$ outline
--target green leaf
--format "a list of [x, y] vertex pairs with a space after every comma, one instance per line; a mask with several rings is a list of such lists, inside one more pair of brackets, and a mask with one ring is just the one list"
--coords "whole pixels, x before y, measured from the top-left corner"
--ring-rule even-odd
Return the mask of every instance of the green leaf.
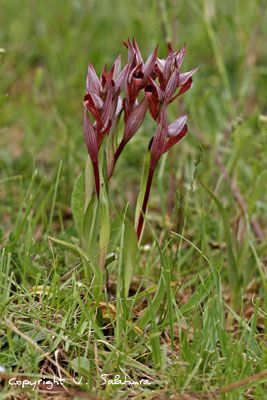
[[214, 278], [213, 274], [209, 274], [199, 285], [189, 299], [180, 309], [181, 313], [185, 316], [201, 304], [210, 294], [214, 286]]
[[88, 358], [83, 356], [79, 356], [77, 357], [71, 361], [71, 366], [74, 371], [78, 373], [88, 373], [89, 370], [90, 372], [90, 362]]
[[97, 242], [99, 234], [99, 206], [97, 197], [95, 192], [91, 197], [86, 210], [83, 220], [82, 225], [82, 240], [83, 246], [88, 254], [97, 254]]
[[[146, 325], [152, 320], [153, 316], [157, 314], [158, 310], [159, 310], [163, 299], [166, 293], [166, 289], [169, 290], [167, 287], [164, 274], [163, 268], [161, 268], [161, 273], [160, 278], [158, 284], [157, 290], [149, 306], [139, 318], [136, 325], [142, 329], [145, 329]], [[160, 256], [161, 262], [162, 263], [164, 263], [164, 256], [159, 243], [156, 235], [152, 228], [153, 227], [150, 227]]]
[[102, 171], [100, 168], [100, 186], [99, 209], [99, 223], [100, 227], [99, 240], [99, 267], [103, 272], [105, 265], [106, 257], [108, 250], [110, 238], [110, 220], [109, 201], [105, 186]]
[[233, 250], [230, 227], [230, 221], [228, 213], [222, 204], [213, 192], [201, 181], [200, 182], [201, 186], [203, 187], [214, 201], [222, 218], [225, 233], [225, 237], [227, 246], [227, 253], [229, 266], [228, 271], [229, 282], [234, 290], [237, 291], [239, 287], [239, 278], [237, 266], [235, 256]]
[[124, 285], [125, 297], [127, 297], [129, 290], [132, 277], [136, 263], [138, 248], [138, 243], [136, 233], [132, 224], [126, 216], [125, 218], [124, 245], [123, 252], [124, 274]]
[[91, 160], [89, 156], [88, 156], [86, 161], [85, 172], [85, 200], [84, 209], [86, 210], [94, 192], [95, 187], [95, 183], [93, 169]]
[[155, 316], [157, 312], [160, 307], [161, 304], [166, 292], [166, 287], [163, 276], [161, 275], [158, 285], [156, 293], [151, 303], [150, 307], [145, 309], [144, 313], [140, 316], [136, 323], [137, 326], [144, 330], [148, 324], [152, 317], [151, 311], [152, 309]]
[[84, 173], [81, 173], [76, 179], [75, 181], [71, 199], [71, 207], [73, 215], [76, 228], [81, 239], [81, 237], [83, 220], [84, 216], [85, 194], [85, 182]]
[[151, 353], [154, 365], [156, 370], [158, 370], [161, 368], [162, 364], [161, 344], [160, 341], [161, 333], [158, 328], [158, 326], [156, 320], [156, 314], [149, 298], [148, 296], [148, 301], [149, 303], [148, 307], [150, 312], [151, 318], [151, 333], [149, 338], [151, 349]]
[[49, 236], [48, 235], [48, 239], [76, 253], [85, 261], [90, 265], [92, 272], [96, 275], [98, 275], [98, 269], [94, 259], [91, 255], [91, 257], [86, 254], [83, 249], [82, 249], [78, 246], [72, 243]]
[[54, 242], [63, 246], [79, 254], [85, 261], [89, 261], [89, 259], [84, 251], [78, 246], [72, 243], [49, 236], [48, 235], [48, 239], [53, 241]]

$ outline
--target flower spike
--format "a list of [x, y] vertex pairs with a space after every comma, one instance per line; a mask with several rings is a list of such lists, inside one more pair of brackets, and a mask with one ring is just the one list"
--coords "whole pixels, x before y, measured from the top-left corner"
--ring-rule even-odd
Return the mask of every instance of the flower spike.
[[[107, 185], [113, 173], [117, 161], [126, 145], [136, 133], [142, 124], [148, 110], [156, 125], [155, 132], [148, 145], [148, 171], [146, 185], [144, 191], [144, 196], [140, 202], [140, 209], [136, 215], [136, 232], [139, 240], [143, 231], [144, 217], [146, 212], [155, 169], [162, 155], [167, 152], [186, 135], [188, 131], [187, 123], [188, 115], [183, 115], [170, 124], [168, 120], [168, 108], [173, 101], [191, 88], [193, 83], [193, 76], [198, 69], [193, 69], [186, 72], [180, 71], [186, 52], [186, 46], [175, 52], [170, 43], [168, 47], [168, 53], [165, 59], [158, 58], [158, 47], [157, 45], [145, 62], [135, 38], [123, 42], [128, 52], [128, 62], [122, 67], [120, 54], [110, 69], [105, 66], [102, 70], [100, 77], [98, 77], [92, 64], [89, 64], [86, 81], [86, 93], [84, 99], [84, 134], [85, 142], [93, 167], [95, 182], [95, 189], [98, 197], [100, 190], [99, 167], [104, 153], [107, 163], [102, 162], [102, 170], [105, 174], [104, 165], [106, 169], [106, 178]], [[118, 128], [121, 115], [124, 115], [121, 119], [124, 124], [122, 138], [118, 142]], [[106, 146], [104, 152], [100, 151], [102, 145]], [[108, 140], [104, 140], [108, 134]]]

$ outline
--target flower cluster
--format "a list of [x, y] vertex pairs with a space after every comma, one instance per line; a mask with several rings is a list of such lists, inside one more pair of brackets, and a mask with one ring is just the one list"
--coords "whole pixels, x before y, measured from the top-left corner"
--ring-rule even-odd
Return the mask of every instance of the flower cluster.
[[[100, 194], [99, 161], [100, 149], [105, 137], [110, 136], [112, 140], [107, 140], [106, 145], [110, 147], [106, 150], [106, 174], [108, 181], [113, 174], [116, 163], [125, 146], [135, 134], [142, 124], [148, 111], [156, 124], [155, 132], [149, 143], [148, 147], [150, 154], [150, 162], [145, 193], [136, 230], [138, 238], [141, 234], [151, 186], [155, 168], [161, 156], [184, 137], [187, 132], [187, 115], [182, 115], [172, 123], [168, 123], [167, 110], [169, 105], [179, 96], [189, 90], [192, 85], [192, 77], [197, 68], [181, 74], [180, 70], [185, 54], [185, 47], [175, 52], [169, 44], [167, 59], [157, 58], [158, 48], [157, 46], [145, 62], [135, 39], [123, 43], [128, 51], [128, 59], [126, 64], [122, 69], [120, 55], [108, 72], [105, 66], [99, 79], [91, 63], [89, 64], [86, 85], [86, 94], [84, 98], [84, 127], [85, 141], [93, 167], [95, 182], [95, 188], [98, 198]], [[124, 124], [120, 140], [117, 133], [120, 119], [122, 115]]]

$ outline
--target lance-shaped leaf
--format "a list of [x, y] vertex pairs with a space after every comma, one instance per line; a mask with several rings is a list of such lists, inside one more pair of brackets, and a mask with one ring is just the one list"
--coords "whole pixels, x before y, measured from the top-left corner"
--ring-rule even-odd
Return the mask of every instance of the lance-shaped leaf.
[[91, 63], [88, 67], [88, 72], [86, 82], [86, 88], [87, 92], [94, 93], [95, 93], [98, 95], [100, 95], [100, 89], [101, 87], [100, 82], [94, 69]]
[[76, 179], [74, 185], [71, 198], [71, 208], [76, 228], [80, 237], [81, 237], [82, 224], [84, 216], [85, 191], [85, 182], [84, 175], [82, 172]]
[[[127, 297], [129, 293], [130, 284], [136, 263], [136, 258], [138, 250], [138, 246], [136, 234], [132, 224], [125, 214], [124, 216], [121, 217], [120, 230], [120, 240], [119, 259], [117, 285], [118, 292], [120, 292], [120, 299], [122, 295]], [[123, 289], [124, 293], [121, 293]]]
[[148, 108], [146, 99], [144, 98], [133, 110], [126, 121], [124, 133], [123, 138], [125, 142], [128, 142], [137, 131], [142, 123], [144, 119], [147, 109]]
[[99, 224], [100, 228], [99, 237], [99, 268], [103, 271], [105, 267], [105, 263], [110, 239], [110, 220], [109, 203], [109, 199], [106, 191], [105, 184], [103, 177], [102, 171], [100, 169], [100, 179], [101, 185], [99, 201]]

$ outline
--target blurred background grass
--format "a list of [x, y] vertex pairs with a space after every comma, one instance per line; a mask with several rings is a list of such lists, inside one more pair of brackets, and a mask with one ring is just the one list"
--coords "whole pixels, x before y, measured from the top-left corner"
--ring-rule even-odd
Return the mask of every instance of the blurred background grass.
[[264, 111], [265, 97], [262, 92], [266, 83], [266, 50], [264, 44], [265, 32], [263, 22], [265, 14], [264, 2], [254, 1], [245, 2], [239, 1], [171, 1], [164, 3], [160, 1], [137, 1], [133, 4], [129, 1], [66, 1], [63, 6], [62, 1], [9, 1], [1, 0], [1, 45], [7, 52], [1, 56], [1, 94], [9, 93], [9, 97], [1, 111], [1, 126], [22, 133], [21, 143], [22, 151], [35, 159], [47, 150], [50, 160], [68, 157], [70, 164], [80, 158], [82, 151], [81, 116], [81, 102], [84, 91], [84, 83], [87, 65], [89, 61], [93, 62], [99, 72], [106, 62], [110, 66], [118, 52], [125, 52], [121, 42], [128, 37], [136, 36], [144, 55], [148, 55], [157, 43], [161, 44], [160, 51], [162, 55], [166, 54], [162, 29], [162, 4], [166, 11], [167, 34], [177, 48], [187, 42], [186, 67], [198, 66], [200, 70], [195, 82], [195, 88], [186, 99], [192, 123], [205, 133], [206, 139], [216, 141], [216, 137], [228, 127], [232, 119], [241, 113], [248, 114]]

